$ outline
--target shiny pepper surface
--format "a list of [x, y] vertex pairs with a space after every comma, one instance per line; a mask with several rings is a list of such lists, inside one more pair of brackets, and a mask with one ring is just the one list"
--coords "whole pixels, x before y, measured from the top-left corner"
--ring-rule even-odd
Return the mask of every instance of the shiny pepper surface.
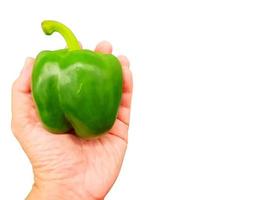
[[54, 32], [60, 33], [64, 38], [67, 44], [67, 48], [53, 51], [43, 51], [38, 54], [34, 66], [32, 76], [32, 93], [37, 109], [40, 118], [45, 128], [54, 133], [58, 133], [75, 132], [76, 135], [82, 138], [90, 138], [97, 137], [111, 129], [116, 119], [117, 114], [122, 94], [122, 69], [119, 60], [114, 56], [110, 54], [104, 54], [88, 50], [81, 49], [79, 44], [73, 33], [64, 25], [55, 21], [43, 21], [42, 27], [45, 34], [50, 35]]

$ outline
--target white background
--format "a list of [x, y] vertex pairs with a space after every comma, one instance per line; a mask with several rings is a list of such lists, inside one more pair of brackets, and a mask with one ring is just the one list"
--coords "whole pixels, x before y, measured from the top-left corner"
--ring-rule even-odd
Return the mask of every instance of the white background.
[[12, 82], [18, 75], [26, 56], [34, 56], [43, 49], [57, 49], [66, 46], [59, 34], [48, 37], [41, 32], [40, 24], [43, 19], [54, 19], [69, 25], [85, 48], [92, 49], [101, 39], [109, 40], [114, 46], [114, 55], [125, 54], [129, 57], [134, 77], [134, 91], [129, 142], [129, 146], [120, 176], [106, 199], [111, 200], [162, 199], [193, 200], [199, 199], [210, 200], [267, 199], [267, 53], [267, 1], [247, 0], [199, 1], [195, 0], [181, 1], [124, 1], [80, 1], [56, 1], [52, 0], [38, 1], [9, 0], [0, 2], [0, 128], [0, 199], [23, 199], [31, 189], [33, 175], [29, 161], [13, 136], [10, 129], [10, 90]]

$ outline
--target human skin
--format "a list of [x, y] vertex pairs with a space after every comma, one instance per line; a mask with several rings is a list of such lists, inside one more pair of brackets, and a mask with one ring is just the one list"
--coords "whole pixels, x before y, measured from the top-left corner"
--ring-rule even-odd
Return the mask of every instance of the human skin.
[[[31, 191], [27, 197], [29, 200], [33, 199], [66, 200], [70, 199], [73, 200], [99, 200], [104, 198], [111, 188], [117, 177], [120, 171], [128, 141], [128, 131], [130, 116], [130, 110], [133, 84], [132, 81], [132, 74], [129, 68], [129, 60], [124, 56], [117, 57], [121, 62], [123, 74], [123, 92], [117, 118], [114, 125], [110, 131], [99, 138], [91, 140], [85, 140], [79, 138], [73, 134], [52, 134], [44, 129], [38, 117], [31, 93], [31, 75], [34, 59], [30, 58], [26, 60], [25, 65], [16, 81], [14, 83], [12, 89], [12, 131], [31, 162], [34, 175], [34, 183]], [[107, 42], [102, 42], [97, 45], [95, 51], [105, 53], [112, 53], [112, 46]]]

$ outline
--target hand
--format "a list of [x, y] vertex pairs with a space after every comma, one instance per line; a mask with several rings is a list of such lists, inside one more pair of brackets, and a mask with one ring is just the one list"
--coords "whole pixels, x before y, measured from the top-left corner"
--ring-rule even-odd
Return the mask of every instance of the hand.
[[[34, 174], [34, 182], [32, 190], [27, 199], [47, 199], [51, 200], [58, 199], [64, 200], [65, 199], [79, 200], [86, 199], [103, 199], [110, 189], [118, 176], [124, 157], [127, 145], [129, 117], [130, 117], [130, 108], [132, 92], [132, 75], [129, 69], [129, 62], [125, 56], [119, 56], [123, 71], [123, 93], [121, 103], [116, 121], [112, 129], [106, 134], [97, 139], [91, 140], [83, 140], [72, 134], [51, 134], [43, 127], [37, 115], [31, 92], [31, 74], [34, 60], [28, 58], [20, 75], [13, 85], [12, 92], [12, 131], [27, 155], [32, 165]], [[112, 53], [112, 46], [107, 42], [102, 42], [96, 46], [96, 51], [104, 53]]]

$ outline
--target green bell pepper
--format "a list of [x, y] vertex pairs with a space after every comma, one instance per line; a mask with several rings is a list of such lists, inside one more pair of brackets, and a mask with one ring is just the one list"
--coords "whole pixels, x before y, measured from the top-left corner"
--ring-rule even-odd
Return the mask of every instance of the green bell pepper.
[[82, 138], [90, 138], [99, 136], [111, 129], [116, 119], [117, 114], [122, 94], [122, 69], [119, 61], [114, 55], [100, 53], [88, 50], [81, 49], [77, 39], [69, 28], [59, 22], [46, 20], [42, 22], [42, 28], [45, 34], [50, 35], [55, 32], [60, 33], [64, 38], [67, 44], [67, 48], [53, 51], [43, 51], [38, 54], [35, 61], [32, 76], [32, 95], [40, 118], [45, 128], [54, 133], [63, 133], [75, 131], [75, 134]]

